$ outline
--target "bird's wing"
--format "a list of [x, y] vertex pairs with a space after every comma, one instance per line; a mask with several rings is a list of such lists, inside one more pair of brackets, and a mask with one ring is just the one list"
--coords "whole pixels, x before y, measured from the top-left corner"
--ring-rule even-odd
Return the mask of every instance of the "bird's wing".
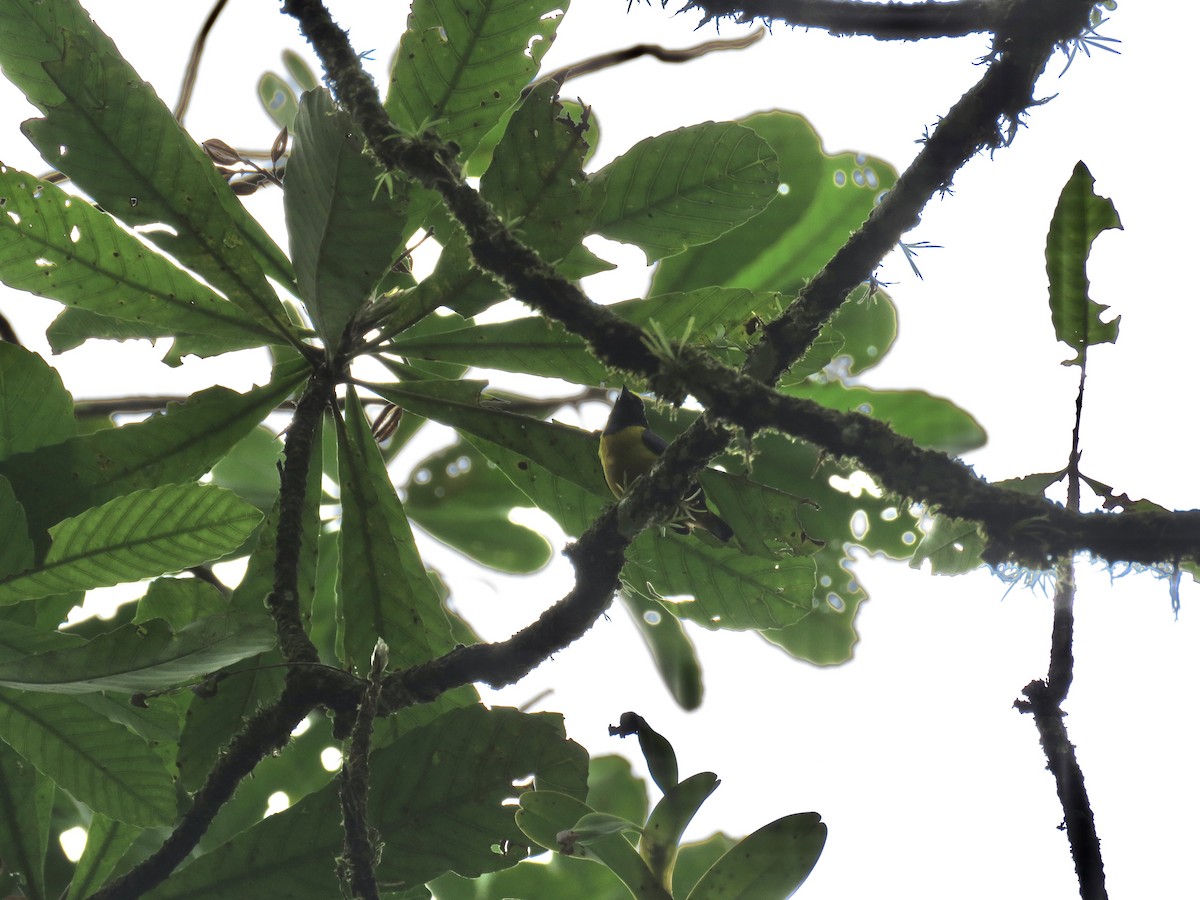
[[642, 440], [644, 445], [653, 453], [657, 456], [661, 456], [667, 446], [667, 441], [657, 434], [647, 428], [642, 432]]

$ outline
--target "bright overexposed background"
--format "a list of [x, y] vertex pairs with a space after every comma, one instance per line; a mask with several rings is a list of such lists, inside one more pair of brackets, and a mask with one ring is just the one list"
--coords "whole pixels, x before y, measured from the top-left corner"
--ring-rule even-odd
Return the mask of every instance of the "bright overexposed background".
[[[682, 773], [715, 770], [723, 782], [688, 834], [743, 834], [792, 811], [818, 810], [831, 828], [825, 854], [798, 896], [815, 900], [885, 896], [945, 898], [1071, 897], [1078, 892], [1054, 791], [1032, 722], [1011, 708], [1023, 685], [1046, 671], [1051, 603], [1040, 591], [1009, 587], [987, 573], [940, 579], [887, 561], [862, 558], [857, 571], [873, 598], [859, 612], [860, 641], [851, 664], [825, 670], [795, 662], [753, 635], [692, 631], [707, 673], [702, 709], [686, 714], [672, 704], [623, 611], [616, 607], [582, 640], [491, 700], [517, 705], [550, 687], [542, 707], [564, 711], [569, 734], [594, 753], [636, 750], [606, 734], [623, 710], [636, 710], [675, 744]], [[1121, 214], [1125, 230], [1100, 236], [1090, 264], [1093, 297], [1122, 315], [1120, 341], [1091, 350], [1083, 430], [1083, 469], [1122, 492], [1177, 508], [1200, 507], [1189, 399], [1197, 385], [1192, 363], [1200, 319], [1189, 270], [1196, 234], [1187, 156], [1197, 76], [1189, 63], [1191, 35], [1158, 4], [1125, 3], [1100, 32], [1121, 40], [1120, 54], [1079, 55], [1064, 76], [1065, 55], [1053, 57], [1037, 93], [1051, 101], [1032, 110], [1012, 147], [971, 160], [907, 239], [942, 245], [920, 253], [921, 280], [895, 255], [880, 270], [899, 308], [900, 336], [890, 355], [862, 381], [874, 387], [919, 387], [954, 400], [985, 425], [990, 442], [966, 459], [990, 480], [1062, 468], [1068, 455], [1077, 370], [1059, 366], [1069, 351], [1055, 342], [1049, 319], [1043, 254], [1046, 230], [1060, 189], [1082, 158]], [[1176, 622], [1163, 580], [1084, 563], [1077, 604], [1076, 679], [1065, 708], [1094, 806], [1112, 897], [1195, 897], [1193, 855], [1200, 833], [1193, 811], [1200, 801], [1193, 691], [1200, 682], [1200, 642], [1190, 581]], [[808, 116], [830, 152], [862, 150], [904, 168], [919, 148], [915, 142], [982, 73], [983, 36], [903, 45], [777, 27], [752, 49], [670, 66], [647, 60], [569, 82], [563, 93], [593, 105], [602, 136], [594, 165], [602, 165], [648, 134], [776, 107]], [[286, 46], [312, 57], [291, 20], [263, 0], [232, 0], [211, 36], [187, 125], [198, 140], [215, 137], [242, 148], [267, 148], [276, 131], [256, 100], [255, 81]], [[250, 352], [167, 370], [148, 341], [97, 350], [94, 343], [53, 360], [76, 397], [186, 392], [217, 382], [243, 389], [266, 374], [266, 357]], [[170, 106], [208, 1], [85, 0], [85, 6]], [[699, 17], [613, 0], [582, 0], [568, 14], [544, 63], [550, 68], [643, 40], [678, 48], [718, 36], [713, 24], [694, 32]], [[427, 558], [449, 581], [456, 603], [487, 638], [505, 637], [567, 591], [573, 572], [560, 557], [536, 579], [504, 578], [469, 566], [421, 535]], [[380, 83], [404, 22], [406, 5], [342, 1], [329, 4]], [[0, 84], [0, 160], [36, 174], [46, 168], [17, 130], [33, 110], [7, 82]], [[639, 252], [615, 248], [622, 271], [588, 280], [591, 296], [604, 302], [638, 295], [649, 273]], [[3, 290], [0, 305], [28, 346], [49, 353], [40, 334], [56, 305]], [[279, 192], [264, 190], [247, 202], [283, 243]], [[562, 419], [596, 428], [605, 413], [598, 405]], [[748, 30], [725, 24], [722, 37]]]

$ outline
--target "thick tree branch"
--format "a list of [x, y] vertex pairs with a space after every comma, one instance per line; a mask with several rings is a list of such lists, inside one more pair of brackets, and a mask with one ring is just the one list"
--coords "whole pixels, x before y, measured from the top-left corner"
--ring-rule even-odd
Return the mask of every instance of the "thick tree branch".
[[274, 586], [266, 601], [275, 622], [280, 648], [288, 663], [318, 663], [319, 656], [304, 627], [299, 606], [299, 571], [308, 473], [317, 426], [333, 395], [334, 373], [328, 366], [322, 365], [311, 377], [299, 401], [287, 433], [280, 487], [279, 514], [277, 528]]
[[743, 24], [757, 19], [770, 23], [782, 22], [791, 26], [824, 29], [837, 36], [855, 35], [871, 36], [881, 40], [912, 40], [943, 37], [954, 37], [995, 30], [1006, 6], [998, 0], [958, 0], [954, 2], [863, 2], [857, 0], [725, 0], [689, 0], [681, 11], [698, 10], [704, 14], [701, 23], [728, 18]]
[[338, 866], [346, 896], [355, 900], [378, 900], [380, 895], [375, 873], [377, 841], [368, 823], [369, 759], [372, 734], [388, 658], [388, 647], [379, 639], [372, 656], [369, 682], [364, 690], [340, 773], [339, 796], [342, 810], [344, 835], [343, 853]]

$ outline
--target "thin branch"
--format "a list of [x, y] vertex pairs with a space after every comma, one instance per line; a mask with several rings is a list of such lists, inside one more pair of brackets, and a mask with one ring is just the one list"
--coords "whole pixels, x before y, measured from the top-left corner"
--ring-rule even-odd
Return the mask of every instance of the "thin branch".
[[1026, 700], [1018, 700], [1013, 704], [1019, 711], [1033, 715], [1047, 763], [1047, 767], [1055, 777], [1057, 791], [1064, 814], [1064, 822], [1079, 883], [1081, 900], [1107, 900], [1107, 896], [1099, 839], [1082, 772], [1077, 759], [1074, 746], [1069, 741], [1064, 721], [1064, 713], [1052, 695], [1045, 681], [1036, 679], [1023, 690]]
[[278, 701], [254, 714], [234, 738], [215, 764], [202, 788], [196, 793], [191, 806], [169, 837], [157, 851], [91, 896], [90, 900], [133, 900], [165, 881], [194, 848], [242, 779], [266, 756], [281, 749], [286, 745], [293, 730], [316, 704], [303, 689], [285, 689]]
[[714, 52], [745, 49], [762, 39], [767, 30], [760, 27], [739, 38], [707, 41], [685, 49], [669, 49], [656, 44], [638, 44], [622, 49], [601, 54], [561, 67], [542, 76], [522, 90], [522, 98], [541, 85], [550, 82], [564, 83], [568, 80], [608, 69], [645, 56], [649, 56], [664, 63], [681, 63], [690, 61]]
[[996, 30], [1005, 6], [997, 0], [957, 0], [953, 2], [884, 3], [853, 0], [744, 0], [740, 3], [729, 0], [689, 0], [680, 11], [699, 10], [704, 14], [701, 24], [726, 18], [742, 23], [759, 20], [771, 23], [780, 22], [797, 27], [824, 29], [837, 36], [855, 35], [870, 36], [880, 40], [912, 40], [959, 36]]
[[198, 74], [199, 67], [207, 39], [228, 0], [217, 0], [197, 35], [192, 48], [181, 86], [180, 93], [173, 115], [178, 122], [182, 123], [191, 100]]

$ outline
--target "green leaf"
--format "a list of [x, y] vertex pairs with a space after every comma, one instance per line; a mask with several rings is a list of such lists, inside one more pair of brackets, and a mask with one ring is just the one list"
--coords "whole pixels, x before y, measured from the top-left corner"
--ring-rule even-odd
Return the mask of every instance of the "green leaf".
[[1087, 347], [1117, 340], [1120, 315], [1105, 323], [1100, 317], [1108, 307], [1091, 300], [1088, 293], [1090, 285], [1086, 272], [1086, 264], [1094, 239], [1106, 229], [1122, 229], [1119, 217], [1110, 199], [1097, 195], [1094, 191], [1095, 179], [1084, 164], [1079, 162], [1061, 193], [1051, 221], [1046, 247], [1046, 264], [1050, 287], [1050, 306], [1056, 337], [1076, 351], [1076, 356], [1063, 364], [1084, 366]]
[[258, 95], [264, 109], [278, 127], [293, 130], [299, 107], [299, 102], [292, 87], [275, 73], [268, 71], [260, 77], [257, 87]]
[[322, 89], [304, 94], [295, 124], [295, 142], [287, 167], [287, 178], [284, 191], [285, 214], [300, 295], [329, 352], [336, 351], [347, 323], [369, 299], [373, 289], [398, 256], [406, 220], [407, 182], [398, 182], [396, 197], [379, 188], [376, 178], [384, 172], [363, 150], [363, 142], [349, 114], [336, 108], [328, 92]]
[[17, 574], [33, 566], [35, 559], [34, 545], [30, 539], [23, 509], [17, 500], [7, 479], [0, 476], [0, 580]]
[[110, 216], [54, 185], [18, 170], [0, 167], [0, 204], [9, 215], [0, 217], [0, 279], [11, 287], [106, 316], [138, 323], [137, 327], [161, 333], [190, 332], [220, 338], [232, 348], [249, 347], [280, 340], [273, 331], [119, 227]]
[[22, 887], [21, 896], [38, 899], [47, 897], [44, 873], [55, 785], [5, 745], [0, 743], [0, 858], [4, 859], [5, 870], [19, 877]]
[[[382, 855], [377, 871], [380, 881], [399, 891], [423, 883], [451, 869], [469, 877], [515, 864], [525, 855], [518, 848], [526, 842], [514, 823], [514, 808], [504, 802], [522, 791], [512, 783], [533, 773], [536, 784], [581, 798], [586, 790], [587, 752], [564, 737], [560, 717], [475, 706], [450, 711], [427, 725], [410, 730], [392, 744], [372, 754], [369, 820], [382, 840]], [[282, 813], [268, 818], [193, 862], [151, 895], [155, 898], [217, 896], [233, 900], [269, 896], [337, 896], [334, 860], [343, 845], [336, 785], [330, 784]], [[494, 848], [505, 843], [512, 845], [506, 854]]]
[[466, 441], [459, 442], [428, 457], [417, 465], [404, 489], [405, 505], [410, 519], [435, 537], [480, 563], [505, 572], [529, 573], [545, 567], [552, 556], [552, 547], [541, 534], [508, 520], [513, 508], [528, 506], [529, 500], [488, 458]]
[[586, 232], [594, 211], [586, 208], [583, 197], [586, 178], [582, 166], [588, 151], [586, 113], [578, 124], [566, 116], [556, 96], [558, 84], [546, 83], [534, 89], [517, 109], [496, 149], [492, 163], [480, 182], [480, 192], [506, 223], [547, 261], [554, 262], [578, 244]]
[[111, 820], [101, 814], [93, 813], [87, 832], [87, 839], [82, 857], [78, 860], [65, 900], [83, 900], [95, 892], [106, 882], [137, 836], [141, 833], [140, 829]]
[[238, 547], [261, 518], [257, 510], [224, 489], [205, 485], [183, 484], [150, 489], [122, 496], [51, 527], [52, 544], [44, 561], [35, 569], [0, 581], [0, 603], [10, 603], [83, 589], [114, 585], [202, 564]]
[[634, 775], [628, 758], [617, 755], [592, 756], [589, 766], [587, 804], [597, 811], [612, 813], [633, 822], [644, 822], [648, 813], [648, 799], [644, 780]]
[[347, 391], [345, 421], [338, 429], [342, 509], [339, 592], [344, 650], [343, 661], [365, 670], [377, 639], [382, 638], [391, 650], [391, 665], [398, 667], [421, 663], [455, 646], [440, 598], [431, 584], [413, 540], [404, 507], [396, 493], [355, 392], [352, 387]]
[[64, 388], [59, 374], [38, 355], [16, 344], [0, 341], [0, 456], [0, 460], [65, 440], [76, 433], [73, 398]]
[[220, 386], [199, 392], [182, 404], [169, 406], [165, 415], [155, 415], [141, 422], [87, 434], [0, 461], [0, 475], [8, 478], [28, 517], [31, 539], [44, 552], [47, 528], [63, 519], [135, 491], [167, 483], [193, 481], [205, 474], [222, 455], [255, 427], [303, 381], [308, 366], [280, 365], [272, 382], [241, 395]]
[[880, 390], [864, 387], [849, 387], [837, 382], [807, 382], [785, 388], [785, 394], [809, 399], [829, 408], [843, 412], [855, 411], [886, 423], [897, 433], [910, 438], [919, 445], [952, 454], [959, 454], [982, 446], [986, 441], [986, 432], [971, 415], [948, 400], [917, 390]]
[[803, 363], [817, 350], [818, 346], [830, 340], [835, 332], [842, 345], [834, 352], [837, 358], [847, 360], [846, 375], [858, 375], [880, 363], [892, 346], [898, 333], [897, 310], [887, 291], [861, 284], [851, 292], [846, 300], [826, 323], [808, 354], [781, 379], [780, 386], [786, 386], [804, 379], [809, 373]]
[[136, 625], [157, 620], [165, 620], [173, 631], [177, 632], [197, 621], [229, 612], [230, 603], [215, 586], [197, 577], [184, 578], [164, 577], [151, 582], [145, 595], [138, 601], [133, 621]]
[[699, 880], [710, 867], [734, 845], [735, 841], [722, 833], [717, 833], [701, 841], [688, 843], [681, 846], [676, 862], [672, 882], [673, 893], [675, 897], [686, 898]]
[[514, 898], [553, 898], [557, 900], [629, 900], [630, 894], [623, 884], [607, 867], [556, 853], [551, 855], [548, 861], [524, 861], [509, 869], [483, 875], [476, 879], [465, 879], [451, 872], [430, 883], [438, 900], [510, 900]]
[[264, 513], [273, 508], [279, 493], [279, 476], [277, 467], [282, 462], [283, 444], [281, 438], [274, 430], [266, 427], [258, 427], [253, 429], [212, 467], [212, 483], [233, 491]]
[[396, 125], [411, 134], [432, 126], [444, 140], [456, 142], [464, 159], [469, 156], [484, 136], [518, 100], [520, 91], [534, 78], [542, 57], [551, 44], [566, 4], [555, 0], [533, 0], [517, 3], [506, 0], [463, 0], [453, 5], [433, 0], [415, 0], [392, 70], [385, 108]]
[[[35, 0], [15, 0], [0, 32], [0, 58], [7, 70], [15, 56], [24, 59], [9, 76], [46, 117], [27, 121], [22, 128], [49, 164], [66, 174], [105, 208], [131, 226], [160, 226], [146, 232], [149, 238], [202, 275], [236, 304], [281, 335], [293, 333], [280, 302], [264, 276], [264, 271], [284, 284], [291, 283], [290, 265], [259, 224], [249, 216], [198, 145], [181, 128], [167, 108], [73, 0], [51, 5], [65, 8], [52, 12]], [[30, 76], [33, 59], [41, 64], [42, 74]]]
[[317, 90], [320, 85], [320, 81], [317, 76], [301, 56], [293, 50], [285, 48], [282, 52], [281, 57], [286, 70], [293, 80], [305, 91]]
[[220, 669], [274, 646], [274, 630], [264, 618], [226, 613], [202, 619], [175, 631], [163, 619], [127, 625], [99, 636], [81, 646], [61, 649], [0, 663], [0, 685], [25, 690], [58, 693], [89, 693], [108, 689], [130, 693], [164, 689]]
[[695, 249], [663, 262], [654, 273], [651, 294], [688, 290], [713, 285], [795, 294], [834, 254], [868, 216], [881, 195], [895, 183], [896, 171], [882, 160], [848, 152], [830, 158], [823, 152], [819, 137], [805, 118], [793, 113], [771, 111], [739, 120], [773, 147], [778, 156], [776, 183], [772, 183], [770, 204], [760, 214], [701, 249]]
[[683, 709], [691, 711], [698, 708], [703, 698], [704, 688], [701, 669], [694, 646], [679, 620], [668, 612], [659, 602], [636, 592], [622, 590], [617, 594], [630, 613], [650, 651], [654, 663], [673, 698]]
[[34, 693], [0, 688], [0, 737], [41, 772], [85, 805], [115, 820], [142, 827], [166, 825], [176, 820], [175, 790], [167, 768], [143, 738], [91, 710], [79, 698], [63, 695]]
[[[692, 246], [707, 244], [756, 215], [776, 196], [779, 172], [777, 154], [755, 132], [734, 123], [706, 123], [677, 130], [643, 140], [594, 175], [590, 183], [597, 211], [592, 230], [606, 237], [640, 246], [651, 262], [680, 253]], [[695, 287], [729, 283], [713, 279]]]
[[786, 900], [808, 877], [822, 852], [828, 831], [817, 813], [790, 814], [758, 830], [738, 843], [710, 868], [687, 896], [687, 900]]
[[599, 860], [621, 879], [636, 900], [670, 900], [670, 895], [656, 879], [631, 844], [619, 833], [590, 843], [585, 847], [572, 841], [572, 827], [583, 817], [593, 812], [586, 804], [566, 795], [554, 791], [538, 790], [523, 795], [520, 800], [520, 809], [517, 815], [517, 824], [531, 840], [569, 855], [576, 854]]
[[656, 806], [646, 823], [638, 848], [641, 855], [653, 873], [668, 887], [672, 884], [671, 878], [682, 835], [701, 806], [715, 790], [720, 782], [715, 773], [703, 772], [691, 776], [668, 790]]
[[674, 615], [695, 622], [709, 630], [775, 629], [794, 624], [812, 614], [816, 564], [809, 557], [794, 557], [771, 560], [748, 555], [733, 546], [710, 547], [693, 536], [645, 532], [630, 546], [621, 579], [629, 588], [659, 600]]

